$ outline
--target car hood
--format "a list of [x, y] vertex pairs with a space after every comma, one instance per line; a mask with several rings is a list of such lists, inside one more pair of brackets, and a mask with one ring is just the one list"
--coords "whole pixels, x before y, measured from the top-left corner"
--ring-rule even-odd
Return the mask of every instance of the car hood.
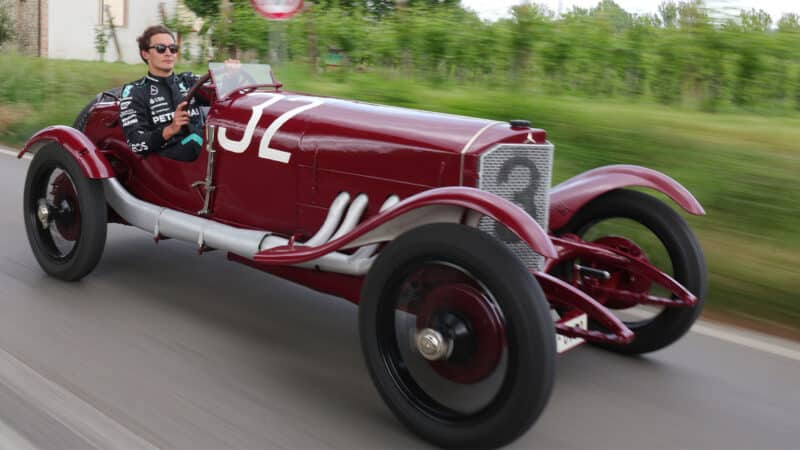
[[[544, 131], [527, 128], [512, 128], [509, 123], [477, 118], [346, 100], [325, 98], [321, 105], [304, 113], [307, 123], [302, 141], [302, 147], [317, 153], [317, 166], [323, 169], [362, 173], [383, 178], [401, 179], [430, 186], [460, 184], [461, 173], [472, 158], [500, 143], [521, 143], [533, 141], [544, 143], [546, 138]], [[356, 154], [357, 158], [342, 157]]]
[[274, 142], [284, 143], [284, 150], [296, 145], [295, 161], [300, 166], [312, 167], [316, 170], [334, 171], [429, 186], [460, 184], [461, 174], [471, 158], [500, 143], [545, 142], [544, 131], [527, 128], [512, 128], [509, 123], [470, 117], [374, 104], [356, 101], [307, 95], [293, 92], [281, 92], [273, 94], [251, 93], [232, 98], [227, 105], [225, 116], [217, 118], [218, 125], [242, 130], [253, 111], [266, 101], [275, 98], [275, 103], [265, 107], [260, 125], [282, 123]]

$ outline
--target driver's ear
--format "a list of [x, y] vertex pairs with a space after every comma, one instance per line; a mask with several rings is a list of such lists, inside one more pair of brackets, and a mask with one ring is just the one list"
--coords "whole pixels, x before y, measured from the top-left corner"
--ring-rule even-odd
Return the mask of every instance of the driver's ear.
[[143, 59], [147, 62], [149, 63], [148, 54], [149, 53], [143, 50], [140, 50], [140, 54], [142, 58]]

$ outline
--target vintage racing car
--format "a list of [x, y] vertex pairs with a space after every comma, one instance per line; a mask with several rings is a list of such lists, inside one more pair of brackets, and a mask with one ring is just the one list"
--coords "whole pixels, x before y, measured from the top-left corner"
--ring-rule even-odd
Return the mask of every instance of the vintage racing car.
[[387, 405], [403, 423], [420, 436], [442, 447], [497, 447], [515, 440], [532, 425], [550, 398], [557, 354], [586, 341], [623, 353], [646, 353], [670, 345], [688, 330], [700, 312], [707, 282], [703, 252], [686, 222], [670, 206], [636, 188], [648, 188], [663, 193], [690, 214], [705, 214], [697, 200], [672, 178], [643, 167], [621, 165], [596, 168], [551, 188], [553, 149], [544, 132], [523, 120], [500, 122], [286, 92], [266, 65], [227, 66], [214, 63], [185, 97], [190, 101], [199, 95], [209, 102], [202, 153], [194, 162], [180, 162], [153, 155], [143, 157], [129, 150], [120, 128], [119, 89], [102, 93], [79, 115], [74, 127], [52, 126], [33, 135], [20, 154], [33, 153], [24, 189], [24, 217], [28, 238], [36, 259], [47, 274], [69, 281], [83, 278], [98, 264], [105, 245], [107, 223], [119, 223], [143, 229], [155, 239], [178, 239], [194, 244], [199, 252], [223, 250], [229, 259], [359, 304], [361, 346], [374, 384]]

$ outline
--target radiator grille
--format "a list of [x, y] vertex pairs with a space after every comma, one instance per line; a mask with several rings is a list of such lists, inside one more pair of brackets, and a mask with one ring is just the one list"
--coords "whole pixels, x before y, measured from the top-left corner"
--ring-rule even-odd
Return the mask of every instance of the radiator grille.
[[[511, 201], [524, 209], [546, 230], [548, 226], [549, 204], [549, 192], [551, 183], [553, 148], [552, 144], [536, 145], [502, 144], [483, 154], [480, 159], [478, 188], [498, 195]], [[487, 217], [483, 217], [478, 225], [481, 230], [498, 238], [512, 250], [528, 268], [539, 270], [543, 268], [544, 258], [533, 251], [515, 235], [502, 225]]]

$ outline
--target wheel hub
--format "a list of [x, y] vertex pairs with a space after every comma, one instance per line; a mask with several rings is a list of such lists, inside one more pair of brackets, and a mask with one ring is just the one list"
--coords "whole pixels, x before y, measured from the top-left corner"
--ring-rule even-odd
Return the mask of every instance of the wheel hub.
[[50, 214], [50, 210], [45, 200], [40, 198], [37, 205], [37, 210], [36, 212], [37, 218], [40, 222], [43, 229], [47, 230], [49, 226]]
[[421, 355], [428, 360], [433, 361], [445, 359], [449, 356], [451, 348], [451, 342], [449, 342], [437, 331], [430, 328], [426, 328], [418, 333], [416, 340], [417, 348]]
[[415, 345], [420, 354], [429, 361], [433, 369], [441, 376], [456, 383], [467, 384], [477, 383], [491, 375], [499, 363], [505, 346], [504, 327], [498, 314], [490, 305], [488, 300], [480, 290], [472, 285], [464, 283], [454, 283], [437, 287], [428, 293], [417, 315], [417, 331]]

